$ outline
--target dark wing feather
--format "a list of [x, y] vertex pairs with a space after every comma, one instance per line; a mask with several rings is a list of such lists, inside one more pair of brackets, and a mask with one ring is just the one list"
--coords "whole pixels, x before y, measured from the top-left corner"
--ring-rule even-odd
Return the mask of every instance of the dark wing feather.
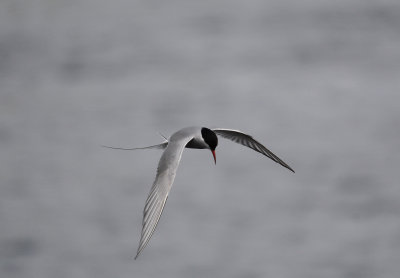
[[293, 172], [295, 171], [282, 160], [268, 149], [260, 143], [253, 138], [253, 137], [242, 132], [237, 130], [217, 128], [212, 129], [216, 134], [224, 138], [228, 139], [232, 141], [250, 148], [268, 157], [277, 163], [288, 169]]

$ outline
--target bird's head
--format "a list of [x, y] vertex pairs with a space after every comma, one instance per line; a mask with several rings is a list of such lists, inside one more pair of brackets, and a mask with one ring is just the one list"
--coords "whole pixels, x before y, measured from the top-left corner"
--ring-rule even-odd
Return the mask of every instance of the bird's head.
[[218, 139], [216, 133], [211, 130], [207, 128], [204, 127], [201, 129], [201, 133], [204, 141], [209, 147], [213, 155], [215, 163], [216, 163], [216, 159], [215, 150], [218, 144]]

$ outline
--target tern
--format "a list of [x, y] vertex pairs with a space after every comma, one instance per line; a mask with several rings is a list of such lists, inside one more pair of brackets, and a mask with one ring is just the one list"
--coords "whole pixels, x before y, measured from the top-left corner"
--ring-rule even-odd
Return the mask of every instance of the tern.
[[126, 150], [151, 149], [164, 149], [158, 165], [156, 177], [146, 201], [143, 213], [142, 228], [140, 240], [135, 259], [136, 260], [151, 238], [159, 221], [175, 178], [177, 169], [179, 165], [184, 148], [203, 149], [209, 149], [212, 153], [215, 164], [216, 158], [215, 150], [218, 144], [218, 136], [232, 141], [250, 148], [266, 156], [293, 172], [292, 168], [251, 136], [238, 130], [221, 128], [191, 127], [186, 127], [172, 134], [169, 139], [163, 136], [166, 141], [160, 144], [139, 148], [124, 148], [105, 146], [104, 147], [115, 149]]

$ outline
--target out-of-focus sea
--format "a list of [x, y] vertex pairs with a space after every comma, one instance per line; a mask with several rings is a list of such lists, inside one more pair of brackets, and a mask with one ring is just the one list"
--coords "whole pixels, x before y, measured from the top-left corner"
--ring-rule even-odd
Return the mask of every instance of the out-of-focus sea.
[[[393, 278], [400, 276], [400, 1], [327, 0], [209, 1], [1, 0], [0, 5], [0, 276], [5, 278], [136, 277], [216, 277]], [[295, 174], [257, 153], [221, 138], [215, 165], [209, 151], [186, 150], [160, 223], [150, 243], [137, 260], [133, 260], [139, 240], [144, 202], [154, 178], [160, 150], [127, 152], [104, 149], [101, 145], [131, 147], [162, 143], [158, 131], [168, 136], [178, 129], [191, 125], [240, 129], [254, 136], [296, 170]]]

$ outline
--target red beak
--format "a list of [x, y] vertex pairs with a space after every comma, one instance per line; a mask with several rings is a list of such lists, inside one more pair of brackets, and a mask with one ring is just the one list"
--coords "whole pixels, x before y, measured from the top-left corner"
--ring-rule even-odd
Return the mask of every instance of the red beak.
[[216, 165], [216, 157], [215, 150], [211, 150], [212, 153], [214, 158], [215, 163]]

